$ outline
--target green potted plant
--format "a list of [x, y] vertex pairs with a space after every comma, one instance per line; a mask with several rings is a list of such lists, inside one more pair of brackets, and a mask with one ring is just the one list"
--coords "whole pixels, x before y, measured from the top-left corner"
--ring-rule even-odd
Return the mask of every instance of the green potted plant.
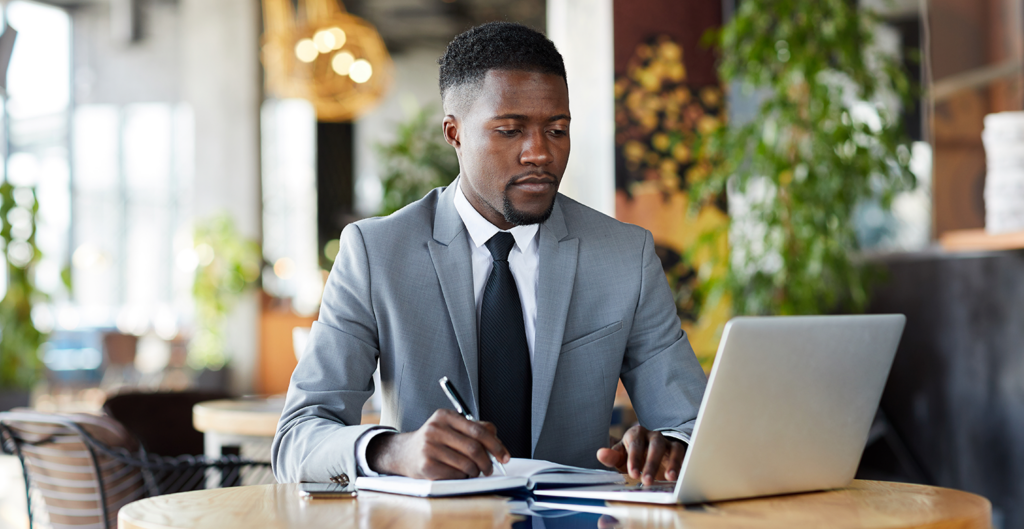
[[440, 118], [437, 111], [431, 107], [420, 108], [407, 122], [398, 125], [397, 136], [393, 142], [377, 146], [383, 167], [382, 175], [383, 199], [380, 215], [387, 215], [423, 197], [433, 188], [450, 184], [459, 173], [458, 159], [454, 149], [444, 141], [440, 128]]
[[34, 267], [42, 256], [35, 243], [38, 206], [34, 188], [15, 186], [5, 181], [0, 186], [0, 242], [3, 246], [6, 286], [6, 292], [0, 303], [0, 409], [28, 405], [28, 398], [32, 385], [38, 380], [42, 366], [38, 353], [47, 336], [35, 327], [31, 316], [33, 304], [45, 299], [45, 295], [34, 287]]
[[[188, 365], [198, 371], [222, 373], [222, 369], [229, 360], [225, 335], [226, 318], [247, 288], [256, 284], [260, 277], [262, 265], [261, 251], [258, 243], [247, 239], [240, 234], [230, 216], [226, 214], [220, 214], [197, 223], [194, 232], [194, 249], [198, 263], [193, 288], [196, 311], [196, 331], [189, 344]], [[222, 386], [227, 382], [223, 380], [212, 385]]]
[[761, 99], [755, 118], [746, 123], [732, 123], [703, 138], [700, 154], [714, 167], [706, 179], [694, 184], [695, 195], [707, 200], [730, 190], [730, 253], [727, 274], [702, 286], [711, 297], [730, 294], [737, 314], [813, 314], [841, 311], [861, 311], [867, 304], [870, 271], [854, 258], [860, 249], [852, 219], [857, 206], [876, 199], [887, 211], [895, 194], [912, 188], [916, 182], [909, 168], [910, 150], [895, 107], [891, 102], [908, 101], [909, 83], [896, 58], [879, 51], [872, 41], [878, 16], [846, 0], [743, 0], [731, 21], [708, 38], [721, 48], [720, 74], [722, 81]]

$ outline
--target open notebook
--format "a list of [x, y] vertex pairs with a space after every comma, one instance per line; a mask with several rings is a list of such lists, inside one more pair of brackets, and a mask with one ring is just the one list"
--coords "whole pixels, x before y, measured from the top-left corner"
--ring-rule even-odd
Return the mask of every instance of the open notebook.
[[454, 480], [432, 480], [416, 479], [398, 476], [372, 477], [358, 477], [355, 484], [358, 490], [369, 490], [424, 497], [434, 497], [475, 494], [505, 490], [526, 488], [531, 490], [539, 486], [582, 485], [624, 483], [623, 475], [613, 471], [588, 469], [558, 464], [542, 460], [513, 458], [505, 466], [507, 476], [493, 475], [488, 477]]

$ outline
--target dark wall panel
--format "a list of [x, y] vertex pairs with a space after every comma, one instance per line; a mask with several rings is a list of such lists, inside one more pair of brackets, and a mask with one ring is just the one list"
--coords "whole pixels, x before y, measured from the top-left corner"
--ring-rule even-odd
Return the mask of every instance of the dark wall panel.
[[351, 123], [339, 123], [317, 122], [317, 216], [319, 251], [321, 266], [330, 270], [331, 264], [322, 251], [328, 241], [338, 238], [345, 225], [354, 220], [352, 216], [354, 200], [353, 153], [353, 127]]
[[1004, 528], [1024, 528], [1024, 251], [961, 255], [931, 254], [885, 260], [890, 279], [879, 289], [870, 311], [905, 313], [908, 321], [882, 401], [882, 409], [934, 484], [985, 495], [1005, 517]]

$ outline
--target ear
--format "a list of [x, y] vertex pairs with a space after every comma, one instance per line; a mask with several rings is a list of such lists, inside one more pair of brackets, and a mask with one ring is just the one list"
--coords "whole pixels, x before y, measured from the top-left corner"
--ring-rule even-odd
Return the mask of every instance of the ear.
[[459, 134], [459, 124], [457, 118], [450, 114], [445, 116], [442, 124], [444, 137], [447, 143], [454, 147], [458, 150], [461, 146]]

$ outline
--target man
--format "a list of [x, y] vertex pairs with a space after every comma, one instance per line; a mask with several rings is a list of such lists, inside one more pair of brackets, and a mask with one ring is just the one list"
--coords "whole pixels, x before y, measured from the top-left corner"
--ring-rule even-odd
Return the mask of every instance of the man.
[[[676, 480], [706, 381], [683, 332], [649, 232], [614, 220], [556, 193], [568, 160], [570, 114], [565, 71], [560, 54], [544, 36], [519, 24], [491, 23], [468, 30], [454, 39], [439, 62], [445, 138], [457, 151], [461, 173], [454, 183], [385, 218], [367, 219], [347, 226], [306, 351], [294, 372], [273, 448], [274, 471], [279, 481], [348, 481], [356, 475], [397, 474], [430, 479], [465, 478], [494, 472], [487, 453], [506, 463], [511, 456], [536, 458], [585, 467], [611, 466], [649, 483], [658, 476]], [[607, 449], [612, 405], [620, 377], [643, 424], [630, 428], [622, 441]], [[382, 425], [359, 425], [362, 405], [373, 391], [372, 374], [379, 363], [383, 395]], [[454, 412], [437, 383], [446, 375], [482, 422], [470, 422]]]

